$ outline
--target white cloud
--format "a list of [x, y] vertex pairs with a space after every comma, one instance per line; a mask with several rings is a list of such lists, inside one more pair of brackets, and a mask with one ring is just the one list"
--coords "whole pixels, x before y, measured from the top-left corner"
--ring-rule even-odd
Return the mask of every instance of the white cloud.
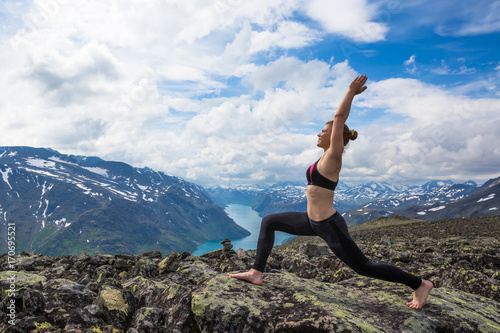
[[[367, 168], [366, 176], [370, 177], [372, 171], [376, 170], [376, 179], [399, 179], [402, 183], [415, 179], [443, 177], [464, 180], [480, 172], [484, 175], [493, 176], [498, 173], [498, 166], [500, 162], [500, 151], [491, 149], [489, 142], [500, 142], [500, 133], [495, 129], [500, 125], [497, 114], [500, 103], [499, 99], [472, 99], [451, 94], [438, 87], [409, 79], [391, 79], [370, 84], [363, 103], [375, 109], [380, 108], [385, 109], [388, 114], [405, 116], [403, 120], [388, 126], [373, 124], [360, 132], [359, 140], [352, 144], [348, 158], [344, 164], [345, 170], [362, 167]], [[358, 168], [347, 175], [357, 178], [364, 177]]]
[[451, 69], [449, 65], [446, 64], [445, 60], [441, 59], [441, 67], [436, 68], [429, 70], [433, 73], [440, 75], [457, 75], [472, 74], [476, 73], [476, 69], [474, 68], [469, 68], [465, 65], [461, 65], [460, 64], [459, 69]]
[[389, 28], [386, 25], [373, 20], [377, 12], [377, 5], [373, 4], [369, 4], [366, 0], [353, 0], [349, 1], [335, 0], [313, 0], [307, 2], [306, 9], [309, 16], [319, 22], [327, 32], [338, 34], [345, 36], [357, 42], [372, 42], [384, 40]]
[[417, 74], [417, 69], [415, 59], [416, 59], [416, 55], [412, 55], [408, 60], [404, 61], [404, 65], [406, 66], [405, 71], [412, 75]]
[[459, 25], [456, 21], [444, 22], [438, 24], [436, 30], [440, 35], [447, 36], [473, 36], [498, 32], [500, 31], [500, 3], [497, 1], [480, 0], [472, 2], [466, 1], [459, 1], [463, 3], [447, 3], [444, 9], [451, 18], [458, 19]]
[[[8, 12], [16, 18], [16, 26], [2, 31], [0, 74], [0, 140], [3, 145], [49, 146], [66, 153], [93, 155], [156, 169], [202, 182], [224, 181], [247, 182], [302, 179], [305, 167], [322, 152], [316, 146], [316, 133], [333, 114], [348, 85], [357, 72], [347, 61], [336, 63], [301, 55], [306, 47], [318, 42], [330, 33], [355, 42], [373, 42], [384, 40], [388, 30], [388, 25], [376, 21], [378, 5], [363, 0], [339, 1], [230, 0], [200, 1], [58, 1], [46, 2], [39, 0], [28, 7], [10, 6]], [[463, 174], [474, 168], [474, 159], [486, 154], [485, 142], [499, 142], [493, 127], [497, 101], [485, 98], [476, 101], [417, 80], [395, 79], [369, 83], [369, 89], [355, 101], [351, 120], [359, 126], [360, 137], [346, 152], [345, 180], [375, 179], [397, 175], [404, 177], [425, 177], [449, 170], [460, 174], [460, 153], [465, 154]], [[497, 151], [488, 155], [485, 170], [499, 160]], [[443, 63], [443, 70], [464, 74], [471, 70], [466, 67], [453, 70]], [[396, 116], [391, 127], [376, 120]], [[381, 109], [388, 110], [385, 115], [373, 118], [370, 112]], [[416, 69], [414, 55], [403, 64]], [[307, 20], [296, 19], [297, 12], [308, 16]], [[422, 152], [429, 158], [419, 161]], [[444, 133], [443, 137], [434, 138], [435, 133]], [[480, 117], [475, 119], [462, 109]], [[450, 119], [456, 119], [455, 125], [449, 125]]]
[[[229, 99], [220, 99], [221, 103], [202, 111], [188, 122], [176, 145], [185, 151], [184, 156], [191, 155], [198, 164], [189, 175], [201, 181], [208, 179], [230, 180], [243, 183], [249, 178], [255, 181], [274, 181], [296, 179], [302, 176], [303, 172], [296, 167], [305, 165], [312, 159], [316, 158], [321, 151], [315, 147], [316, 140], [314, 136], [294, 132], [293, 129], [304, 125], [312, 121], [319, 121], [318, 132], [326, 120], [333, 116], [333, 102], [338, 103], [343, 92], [325, 85], [335, 86], [351, 77], [353, 70], [344, 62], [331, 67], [319, 61], [303, 62], [293, 58], [282, 57], [267, 65], [258, 67], [248, 78], [248, 83], [253, 85], [254, 89], [265, 91], [263, 98], [250, 100], [245, 97]], [[323, 112], [313, 112], [319, 108], [323, 108]], [[282, 87], [276, 87], [282, 81]]]
[[282, 21], [274, 32], [271, 31], [253, 32], [251, 39], [251, 46], [249, 50], [250, 53], [255, 53], [261, 51], [269, 51], [276, 47], [284, 49], [290, 49], [303, 47], [309, 45], [313, 42], [319, 40], [318, 32], [310, 29], [303, 24], [291, 21]]

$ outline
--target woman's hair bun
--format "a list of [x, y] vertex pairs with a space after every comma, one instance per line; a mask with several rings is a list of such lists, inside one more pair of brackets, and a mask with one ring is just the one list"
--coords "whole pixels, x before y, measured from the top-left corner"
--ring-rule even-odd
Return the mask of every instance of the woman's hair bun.
[[358, 136], [358, 134], [356, 130], [350, 130], [349, 139], [352, 140], [356, 140], [356, 139]]

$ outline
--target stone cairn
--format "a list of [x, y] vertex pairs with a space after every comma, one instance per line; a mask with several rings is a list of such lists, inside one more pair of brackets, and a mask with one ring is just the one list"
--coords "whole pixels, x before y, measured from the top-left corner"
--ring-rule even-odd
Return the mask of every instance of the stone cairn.
[[225, 238], [224, 240], [220, 242], [223, 246], [222, 252], [222, 256], [225, 258], [229, 258], [234, 256], [236, 253], [233, 249], [232, 251], [233, 246], [231, 243], [231, 241], [229, 239]]

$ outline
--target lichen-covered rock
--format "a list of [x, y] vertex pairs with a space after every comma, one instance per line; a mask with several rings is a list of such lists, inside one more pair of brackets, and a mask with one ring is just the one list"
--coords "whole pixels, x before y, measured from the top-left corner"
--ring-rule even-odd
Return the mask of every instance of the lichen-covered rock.
[[158, 265], [159, 269], [159, 274], [162, 274], [171, 272], [175, 272], [179, 266], [179, 255], [175, 251], [171, 251], [168, 256], [161, 261]]
[[134, 311], [134, 299], [130, 292], [118, 289], [114, 287], [105, 285], [101, 290], [99, 294], [98, 303], [100, 309], [109, 323], [110, 323], [115, 327], [122, 329], [126, 329]]
[[158, 265], [149, 258], [140, 258], [135, 265], [132, 272], [133, 275], [140, 275], [145, 277], [150, 278], [156, 277], [159, 273], [159, 270]]
[[150, 307], [142, 307], [136, 312], [136, 316], [134, 320], [135, 327], [138, 331], [143, 332], [159, 332], [162, 326], [164, 328], [163, 315], [163, 310], [158, 308]]
[[0, 274], [0, 287], [2, 290], [6, 290], [10, 289], [10, 283], [11, 279], [16, 282], [14, 284], [17, 290], [21, 290], [24, 288], [29, 287], [35, 289], [40, 289], [46, 284], [47, 280], [44, 276], [37, 273], [33, 273], [24, 271], [2, 271]]
[[153, 307], [162, 311], [162, 323], [156, 323], [155, 329], [159, 332], [169, 331], [174, 332], [191, 332], [196, 325], [190, 307], [190, 303], [192, 288], [177, 283], [168, 279], [157, 281], [146, 279], [141, 276], [138, 276], [124, 283], [124, 288], [131, 291], [134, 297], [137, 301], [138, 306], [146, 308]]
[[500, 327], [500, 303], [493, 300], [452, 289], [443, 288], [436, 290], [425, 308], [419, 312], [409, 308], [405, 305], [411, 292], [406, 288], [393, 284], [362, 278], [356, 278], [348, 284], [329, 284], [301, 278], [289, 273], [270, 273], [265, 275], [263, 286], [257, 286], [222, 275], [210, 279], [203, 286], [193, 293], [192, 310], [202, 332], [367, 332], [426, 332], [453, 331], [457, 326], [472, 327], [475, 331], [486, 332], [496, 332]]
[[297, 254], [293, 256], [285, 257], [282, 262], [283, 268], [292, 273], [295, 273], [297, 276], [307, 278], [315, 278], [318, 274], [318, 269], [316, 265], [309, 261], [309, 259], [306, 255], [302, 254]]
[[[500, 217], [488, 217], [401, 225], [352, 230], [352, 235], [363, 252], [373, 261], [391, 263], [432, 281], [435, 286], [425, 307], [420, 310], [409, 309], [405, 304], [412, 297], [410, 288], [359, 276], [337, 258], [320, 237], [297, 237], [286, 245], [274, 247], [269, 258], [263, 286], [257, 286], [229, 277], [222, 273], [249, 270], [255, 258], [256, 250], [221, 251], [217, 250], [198, 257], [187, 253], [170, 252], [164, 259], [157, 250], [138, 255], [123, 254], [90, 256], [86, 254], [53, 257], [27, 252], [15, 256], [16, 270], [8, 271], [7, 254], [0, 256], [0, 332], [73, 333], [107, 332], [111, 333], [220, 332], [494, 332], [500, 331]], [[8, 308], [12, 298], [17, 319], [15, 326], [9, 325]], [[15, 295], [10, 297], [11, 280], [15, 282]]]
[[28, 287], [22, 294], [22, 298], [23, 306], [27, 316], [33, 316], [42, 314], [44, 308], [46, 303], [44, 297], [43, 293], [39, 290], [32, 289]]
[[192, 261], [189, 260], [185, 262], [180, 266], [177, 273], [192, 284], [197, 284], [201, 282], [205, 279], [209, 277], [213, 276], [217, 274], [217, 272], [205, 262], [201, 260], [196, 259]]
[[55, 279], [47, 282], [44, 286], [42, 291], [44, 295], [44, 306], [43, 313], [54, 326], [61, 328], [65, 328], [68, 324], [75, 325], [80, 325], [84, 324], [86, 315], [83, 308], [91, 304], [96, 299], [96, 294], [84, 286], [73, 281], [62, 279]]

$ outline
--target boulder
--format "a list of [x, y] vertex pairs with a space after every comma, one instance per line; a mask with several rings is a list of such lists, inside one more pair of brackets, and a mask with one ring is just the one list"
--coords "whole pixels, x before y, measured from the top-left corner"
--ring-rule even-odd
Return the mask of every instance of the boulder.
[[121, 290], [114, 287], [105, 285], [100, 291], [98, 299], [98, 305], [108, 323], [112, 324], [113, 326], [124, 330], [128, 325], [134, 311], [134, 299], [130, 292]]
[[468, 328], [478, 332], [497, 332], [500, 327], [500, 303], [490, 299], [449, 288], [435, 289], [425, 308], [417, 311], [404, 305], [411, 299], [411, 289], [397, 285], [365, 278], [350, 279], [348, 283], [330, 284], [302, 278], [290, 273], [269, 273], [265, 275], [263, 286], [257, 286], [222, 275], [211, 278], [193, 293], [191, 305], [197, 322], [202, 332], [449, 332], [453, 332], [457, 327]]

